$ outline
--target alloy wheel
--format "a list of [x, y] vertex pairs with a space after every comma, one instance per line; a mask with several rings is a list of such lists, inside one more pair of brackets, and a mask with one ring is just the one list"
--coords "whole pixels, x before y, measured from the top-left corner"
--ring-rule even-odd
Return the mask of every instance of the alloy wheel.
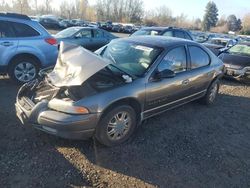
[[15, 68], [14, 69], [14, 74], [17, 80], [21, 82], [26, 82], [30, 81], [36, 77], [36, 68], [32, 63], [26, 62], [22, 62], [18, 64], [17, 64]]
[[131, 126], [132, 121], [129, 113], [125, 111], [121, 112], [119, 112], [112, 117], [109, 122], [107, 128], [107, 134], [110, 140], [119, 140], [126, 136], [129, 131], [129, 130]]

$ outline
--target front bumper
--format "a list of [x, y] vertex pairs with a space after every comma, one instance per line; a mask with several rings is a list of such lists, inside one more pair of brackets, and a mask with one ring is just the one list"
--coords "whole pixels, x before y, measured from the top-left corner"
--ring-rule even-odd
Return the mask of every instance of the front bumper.
[[250, 75], [250, 67], [245, 67], [241, 69], [237, 69], [226, 67], [226, 71], [225, 74], [226, 76], [235, 77], [242, 77]]
[[45, 100], [40, 102], [36, 104], [32, 103], [29, 99], [25, 99], [19, 100], [17, 96], [17, 100], [15, 104], [16, 110], [16, 115], [24, 125], [30, 125], [35, 128], [50, 134], [64, 138], [73, 139], [87, 139], [93, 136], [96, 127], [99, 120], [100, 114], [96, 113], [83, 115], [78, 115], [68, 114], [61, 112], [55, 111], [48, 108], [48, 102]]

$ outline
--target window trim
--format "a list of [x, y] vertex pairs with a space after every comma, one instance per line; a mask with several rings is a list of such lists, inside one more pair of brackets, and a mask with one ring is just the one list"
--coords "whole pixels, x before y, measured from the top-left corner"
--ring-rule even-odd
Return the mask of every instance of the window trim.
[[[190, 70], [193, 70], [206, 67], [211, 65], [211, 58], [208, 52], [200, 46], [192, 44], [187, 46], [190, 60]], [[192, 60], [190, 51], [190, 47], [195, 47], [199, 48], [206, 53], [209, 58], [209, 63], [207, 65], [195, 68], [192, 68]]]

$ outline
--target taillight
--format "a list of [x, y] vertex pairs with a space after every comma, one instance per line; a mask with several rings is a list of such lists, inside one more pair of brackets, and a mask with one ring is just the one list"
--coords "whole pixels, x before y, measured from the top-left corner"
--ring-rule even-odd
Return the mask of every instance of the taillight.
[[57, 40], [54, 38], [49, 38], [45, 39], [46, 42], [51, 45], [56, 45], [57, 44]]

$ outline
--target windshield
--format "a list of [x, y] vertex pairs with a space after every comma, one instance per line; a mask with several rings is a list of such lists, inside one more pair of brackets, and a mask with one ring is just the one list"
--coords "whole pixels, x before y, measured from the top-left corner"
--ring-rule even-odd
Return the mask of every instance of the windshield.
[[229, 53], [236, 54], [244, 54], [250, 56], [250, 46], [242, 44], [238, 44], [229, 49]]
[[73, 27], [66, 29], [60, 32], [55, 35], [56, 38], [65, 38], [70, 37], [76, 33], [78, 30], [79, 32], [79, 28], [76, 28]]
[[140, 30], [136, 31], [136, 32], [132, 34], [132, 36], [147, 35], [158, 35], [159, 33], [159, 31], [153, 30]]
[[102, 53], [101, 56], [105, 59], [110, 61], [115, 64], [116, 68], [117, 67], [128, 74], [135, 77], [138, 77], [142, 76], [159, 55], [162, 49], [150, 47], [132, 42], [122, 41], [114, 41], [116, 42], [111, 42]]

